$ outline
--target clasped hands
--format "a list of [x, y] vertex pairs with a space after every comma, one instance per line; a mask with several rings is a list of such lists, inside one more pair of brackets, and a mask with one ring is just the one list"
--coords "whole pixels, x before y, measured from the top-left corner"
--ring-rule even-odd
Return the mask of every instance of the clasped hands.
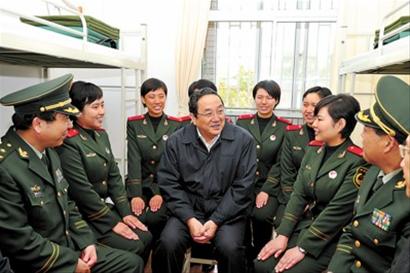
[[210, 242], [215, 236], [216, 232], [218, 228], [217, 224], [211, 220], [209, 220], [203, 224], [197, 219], [195, 218], [191, 218], [187, 220], [187, 224], [189, 229], [190, 234], [193, 240], [197, 243], [204, 244]]

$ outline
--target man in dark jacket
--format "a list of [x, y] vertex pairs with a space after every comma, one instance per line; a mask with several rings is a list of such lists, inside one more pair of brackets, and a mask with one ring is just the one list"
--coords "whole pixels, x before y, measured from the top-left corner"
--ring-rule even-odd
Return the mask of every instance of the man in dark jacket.
[[172, 215], [169, 219], [161, 235], [158, 246], [153, 256], [153, 273], [161, 273], [181, 272], [185, 252], [192, 241], [201, 244], [212, 242], [215, 246], [219, 271], [226, 273], [240, 273], [245, 271], [245, 254], [244, 239], [246, 218], [250, 204], [256, 168], [256, 147], [252, 137], [245, 130], [225, 122], [225, 118], [223, 101], [215, 91], [209, 88], [204, 88], [193, 94], [190, 98], [189, 107], [193, 123], [178, 131], [169, 138], [158, 171], [158, 182], [167, 205]]

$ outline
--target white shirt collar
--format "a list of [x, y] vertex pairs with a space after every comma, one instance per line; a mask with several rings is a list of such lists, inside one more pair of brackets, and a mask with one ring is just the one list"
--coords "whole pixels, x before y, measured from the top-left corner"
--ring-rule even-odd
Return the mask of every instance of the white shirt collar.
[[397, 169], [387, 174], [384, 174], [384, 173], [381, 169], [378, 175], [378, 177], [382, 176], [382, 180], [383, 184], [385, 184], [389, 181], [397, 174], [401, 171], [401, 168]]
[[210, 141], [210, 143], [207, 143], [205, 139], [201, 134], [198, 128], [196, 128], [197, 132], [199, 136], [199, 137], [202, 141], [206, 147], [209, 153], [211, 149], [219, 138], [220, 136], [220, 134], [219, 134]]

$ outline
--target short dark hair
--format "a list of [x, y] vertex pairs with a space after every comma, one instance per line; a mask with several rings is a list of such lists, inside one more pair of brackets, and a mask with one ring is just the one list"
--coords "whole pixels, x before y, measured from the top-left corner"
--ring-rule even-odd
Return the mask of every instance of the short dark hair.
[[262, 88], [262, 89], [266, 90], [269, 95], [277, 101], [277, 104], [275, 105], [279, 104], [281, 96], [281, 89], [278, 83], [272, 80], [265, 80], [258, 82], [254, 87], [252, 92], [253, 96], [254, 100], [255, 99], [257, 91]]
[[304, 99], [307, 95], [312, 93], [316, 93], [321, 99], [330, 95], [332, 95], [332, 94], [331, 90], [326, 87], [316, 86], [310, 88], [305, 91], [302, 98]]
[[56, 120], [56, 112], [54, 111], [46, 111], [48, 112], [36, 113], [32, 114], [18, 113], [14, 113], [12, 117], [12, 121], [14, 126], [16, 130], [26, 130], [32, 127], [32, 121], [37, 117], [47, 122], [51, 122], [55, 120]]
[[201, 97], [208, 95], [216, 95], [221, 101], [223, 106], [224, 104], [222, 98], [220, 97], [216, 91], [208, 87], [206, 87], [194, 92], [193, 93], [189, 99], [189, 112], [191, 113], [196, 117], [197, 117], [198, 111], [198, 102]]
[[357, 121], [355, 118], [356, 113], [360, 112], [360, 105], [358, 101], [352, 96], [345, 94], [340, 94], [336, 95], [331, 95], [324, 98], [320, 100], [316, 106], [314, 111], [314, 115], [317, 116], [318, 112], [324, 107], [328, 107], [328, 113], [332, 118], [335, 123], [342, 118], [344, 118], [346, 122], [346, 126], [342, 129], [341, 134], [342, 138], [346, 138], [349, 137], [355, 127]]
[[103, 92], [100, 87], [92, 83], [88, 82], [80, 81], [75, 81], [71, 86], [69, 93], [73, 105], [78, 108], [80, 112], [84, 109], [85, 105], [90, 104], [96, 100], [101, 99], [103, 96]]
[[167, 88], [166, 84], [162, 81], [158, 79], [154, 78], [150, 78], [146, 80], [145, 80], [141, 86], [140, 90], [140, 94], [142, 97], [146, 97], [144, 96], [151, 91], [154, 91], [158, 89], [163, 89], [166, 95], [167, 95]]
[[188, 89], [188, 96], [190, 97], [194, 91], [199, 90], [206, 87], [210, 88], [217, 92], [218, 91], [216, 86], [212, 81], [205, 79], [200, 79], [191, 83]]

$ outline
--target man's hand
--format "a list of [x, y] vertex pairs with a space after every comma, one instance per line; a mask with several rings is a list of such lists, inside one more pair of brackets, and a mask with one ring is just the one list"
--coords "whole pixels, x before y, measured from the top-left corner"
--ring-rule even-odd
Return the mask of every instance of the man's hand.
[[256, 208], [260, 208], [264, 207], [267, 203], [269, 196], [268, 194], [262, 191], [256, 196], [256, 200], [255, 202]]
[[91, 270], [89, 266], [80, 258], [78, 258], [78, 261], [76, 265], [75, 272], [73, 273], [91, 273]]
[[202, 225], [203, 224], [196, 219], [194, 217], [187, 220], [187, 225], [189, 229], [190, 233], [191, 236], [194, 241], [198, 243], [205, 243], [207, 242], [207, 238], [205, 235], [205, 227]]
[[152, 212], [155, 212], [159, 210], [163, 202], [163, 199], [160, 194], [159, 196], [158, 194], [156, 195], [155, 195], [150, 199], [149, 204], [150, 208]]
[[267, 259], [271, 256], [274, 255], [276, 259], [285, 249], [286, 249], [288, 241], [288, 237], [281, 235], [278, 236], [278, 237], [274, 239], [269, 241], [262, 249], [259, 254], [258, 253], [257, 259], [263, 261]]
[[291, 268], [296, 264], [300, 262], [305, 256], [305, 254], [300, 251], [297, 246], [287, 250], [283, 256], [281, 258], [275, 268], [276, 273], [283, 272]]
[[145, 203], [143, 199], [139, 197], [135, 197], [131, 199], [131, 204], [132, 212], [136, 215], [138, 216], [141, 215], [145, 207]]
[[204, 225], [205, 230], [204, 235], [206, 237], [208, 242], [214, 238], [217, 230], [218, 228], [217, 224], [211, 220], [208, 220]]
[[95, 264], [97, 261], [97, 255], [95, 245], [90, 245], [88, 246], [82, 250], [80, 257], [81, 260], [85, 262], [87, 266], [91, 269]]
[[148, 229], [138, 218], [132, 215], [128, 215], [123, 218], [123, 222], [133, 229], [135, 229], [137, 228], [143, 231], [147, 231]]
[[130, 229], [126, 224], [122, 222], [118, 222], [113, 228], [112, 230], [117, 234], [127, 239], [134, 240], [138, 240], [139, 238], [137, 234]]

